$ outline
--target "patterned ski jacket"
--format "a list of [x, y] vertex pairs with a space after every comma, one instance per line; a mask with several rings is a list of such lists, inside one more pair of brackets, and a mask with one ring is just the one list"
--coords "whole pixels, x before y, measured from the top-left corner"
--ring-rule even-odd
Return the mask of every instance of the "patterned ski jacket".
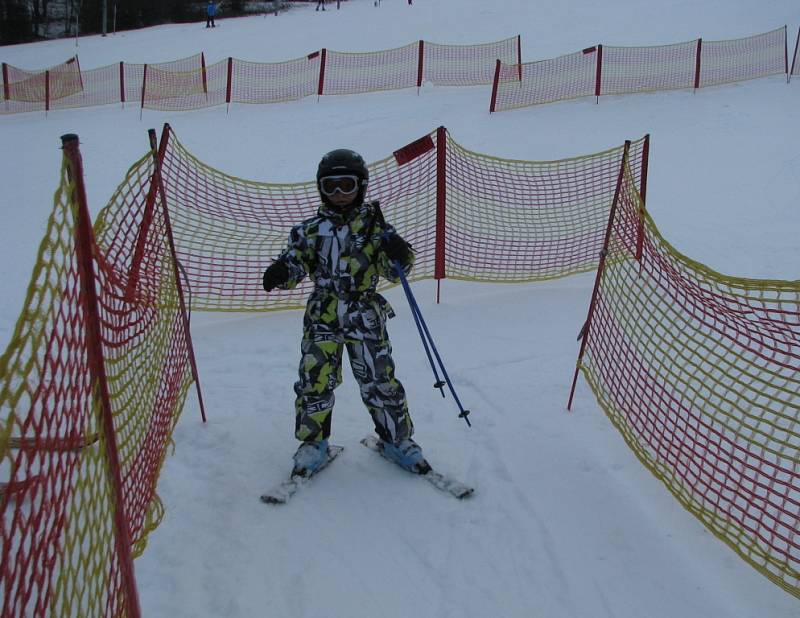
[[[376, 312], [378, 317], [391, 318], [394, 314], [389, 303], [375, 290], [381, 276], [396, 284], [400, 280], [382, 248], [381, 234], [395, 232], [394, 228], [383, 221], [376, 207], [378, 203], [366, 202], [343, 215], [324, 204], [320, 206], [317, 215], [293, 227], [290, 233], [288, 245], [278, 258], [288, 264], [289, 278], [283, 289], [294, 289], [307, 275], [315, 282], [315, 288], [308, 299], [305, 324], [321, 322], [344, 331], [347, 336], [365, 335], [370, 330], [372, 336], [381, 337], [383, 320], [378, 323], [364, 317]], [[409, 273], [413, 265], [413, 253], [409, 252], [409, 259], [402, 266], [405, 273]]]

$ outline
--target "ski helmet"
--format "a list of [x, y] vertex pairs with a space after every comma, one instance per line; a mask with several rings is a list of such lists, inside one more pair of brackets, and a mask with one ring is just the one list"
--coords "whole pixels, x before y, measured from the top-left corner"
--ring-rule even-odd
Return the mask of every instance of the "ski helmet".
[[[318, 189], [321, 178], [326, 176], [351, 174], [357, 176], [360, 180], [359, 190], [356, 198], [353, 203], [354, 207], [360, 205], [363, 201], [369, 177], [369, 172], [366, 164], [361, 155], [351, 149], [336, 149], [325, 154], [319, 163], [316, 177]], [[326, 196], [320, 190], [320, 196], [324, 203], [331, 205]]]

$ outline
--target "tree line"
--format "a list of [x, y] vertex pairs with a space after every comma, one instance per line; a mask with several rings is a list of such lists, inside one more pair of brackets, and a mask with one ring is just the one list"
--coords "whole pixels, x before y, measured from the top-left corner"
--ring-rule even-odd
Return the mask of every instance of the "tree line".
[[[51, 38], [65, 37], [103, 32], [103, 7], [105, 3], [106, 23], [105, 31], [134, 29], [157, 24], [196, 21], [204, 17], [207, 0], [35, 0], [0, 0], [0, 45], [19, 43]], [[265, 2], [248, 2], [244, 0], [224, 0], [224, 15], [240, 15], [259, 9], [255, 5], [265, 5]]]

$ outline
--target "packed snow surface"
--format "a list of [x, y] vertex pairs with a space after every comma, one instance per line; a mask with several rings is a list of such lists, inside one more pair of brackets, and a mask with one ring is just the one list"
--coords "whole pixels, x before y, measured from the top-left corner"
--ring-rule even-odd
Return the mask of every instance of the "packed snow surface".
[[[800, 602], [767, 580], [711, 534], [640, 464], [602, 412], [581, 378], [571, 414], [565, 408], [578, 349], [575, 338], [585, 318], [593, 280], [591, 273], [544, 284], [492, 285], [443, 281], [440, 305], [432, 281], [412, 286], [462, 401], [471, 411], [472, 429], [457, 417], [456, 405], [431, 388], [433, 380], [401, 288], [386, 294], [399, 315], [389, 323], [398, 371], [409, 397], [417, 437], [431, 464], [478, 488], [470, 500], [457, 501], [388, 463], [357, 443], [372, 427], [349, 371], [337, 394], [332, 440], [346, 451], [285, 507], [266, 507], [257, 496], [286, 477], [294, 450], [293, 386], [299, 355], [302, 312], [237, 315], [193, 314], [192, 329], [209, 421], [203, 425], [193, 391], [175, 432], [175, 452], [167, 458], [158, 490], [167, 514], [134, 567], [144, 616], [307, 617], [703, 617], [780, 618], [800, 615]], [[184, 144], [203, 161], [238, 177], [289, 183], [311, 179], [321, 154], [336, 147], [354, 147], [369, 161], [379, 159], [442, 124], [467, 149], [514, 159], [551, 160], [596, 152], [651, 133], [648, 208], [667, 239], [680, 251], [724, 274], [771, 279], [800, 278], [800, 81], [777, 76], [714, 88], [578, 100], [488, 115], [490, 87], [416, 89], [259, 106], [232, 106], [182, 113], [139, 112], [134, 104], [0, 117], [0, 185], [2, 190], [0, 336], [8, 341], [21, 308], [58, 179], [61, 133], [79, 133], [92, 215], [97, 214], [129, 167], [148, 149], [147, 129], [169, 121]], [[228, 57], [273, 62], [297, 58], [323, 47], [341, 51], [371, 51], [399, 47], [416, 40], [462, 44], [488, 42], [522, 34], [523, 62], [553, 57], [597, 44], [632, 46], [745, 37], [788, 24], [791, 54], [800, 19], [795, 0], [634, 0], [535, 2], [528, 0], [383, 0], [348, 0], [338, 12], [301, 4], [276, 17], [218, 18], [219, 28], [205, 29], [202, 22], [75, 39], [0, 48], [0, 61], [31, 70], [57, 64], [77, 52], [84, 70], [117, 62], [160, 62], [204, 52], [209, 63]]]

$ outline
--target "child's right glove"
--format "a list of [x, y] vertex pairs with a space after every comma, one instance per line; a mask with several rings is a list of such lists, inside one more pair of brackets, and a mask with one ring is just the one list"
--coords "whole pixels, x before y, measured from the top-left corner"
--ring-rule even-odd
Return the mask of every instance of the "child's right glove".
[[289, 278], [289, 270], [287, 264], [282, 260], [277, 260], [266, 269], [263, 276], [263, 288], [268, 292], [283, 284], [287, 283]]

